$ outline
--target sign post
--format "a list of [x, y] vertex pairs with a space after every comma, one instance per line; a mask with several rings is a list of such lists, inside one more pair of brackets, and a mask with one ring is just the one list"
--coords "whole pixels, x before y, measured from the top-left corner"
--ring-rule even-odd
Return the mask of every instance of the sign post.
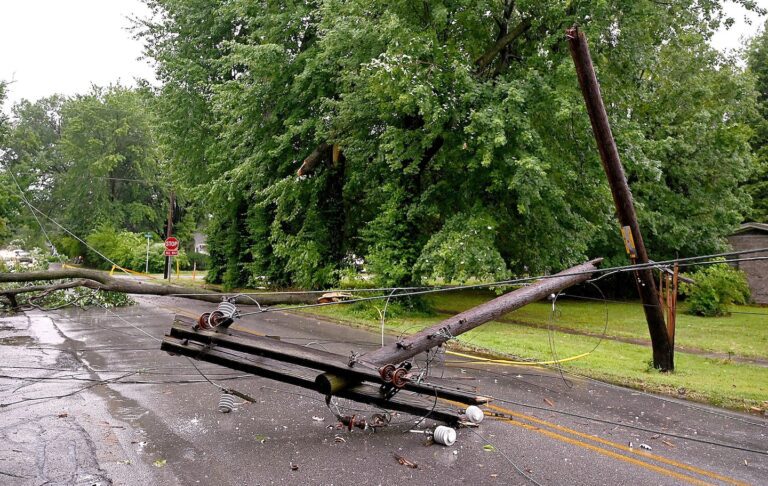
[[[172, 236], [166, 239], [164, 243], [165, 247], [165, 256], [170, 258], [178, 255], [179, 245], [179, 240]], [[171, 269], [169, 261], [168, 270], [168, 280], [170, 280], [171, 274], [170, 267]]]

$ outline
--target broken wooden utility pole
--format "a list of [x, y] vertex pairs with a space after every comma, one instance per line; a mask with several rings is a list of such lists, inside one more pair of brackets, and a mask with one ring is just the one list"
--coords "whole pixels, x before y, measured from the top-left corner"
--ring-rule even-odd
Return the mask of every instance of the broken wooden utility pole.
[[[423, 330], [396, 343], [384, 346], [377, 350], [359, 357], [358, 361], [363, 365], [396, 365], [432, 348], [439, 346], [451, 339], [514, 310], [547, 297], [589, 279], [603, 260], [599, 258], [571, 268], [504, 295], [451, 317], [429, 328]], [[333, 394], [356, 382], [353, 377], [326, 373], [317, 377], [318, 386], [327, 394]]]
[[[648, 264], [649, 260], [638, 223], [631, 192], [626, 179], [601, 95], [585, 35], [576, 26], [566, 31], [569, 47], [585, 102], [602, 163], [608, 179], [626, 247], [633, 263]], [[650, 267], [634, 271], [638, 291], [642, 301], [652, 343], [654, 368], [664, 371], [674, 370], [674, 351], [667, 330], [657, 288]]]
[[[325, 395], [328, 403], [335, 396], [449, 422], [457, 422], [460, 418], [456, 411], [442, 409], [435, 399], [442, 398], [470, 405], [480, 404], [489, 401], [489, 397], [478, 395], [475, 390], [465, 391], [441, 380], [410, 372], [412, 363], [408, 360], [423, 352], [441, 345], [450, 339], [525, 305], [545, 298], [562, 290], [591, 278], [602, 259], [596, 259], [548, 277], [464, 312], [391, 345], [385, 346], [369, 354], [345, 356], [284, 342], [274, 338], [254, 336], [253, 331], [232, 330], [229, 326], [230, 319], [212, 322], [209, 318], [221, 309], [236, 317], [239, 313], [223, 302], [215, 312], [201, 316], [196, 322], [178, 315], [169, 334], [164, 339], [160, 349], [271, 379], [313, 390]], [[413, 392], [416, 396], [397, 394], [400, 389]]]

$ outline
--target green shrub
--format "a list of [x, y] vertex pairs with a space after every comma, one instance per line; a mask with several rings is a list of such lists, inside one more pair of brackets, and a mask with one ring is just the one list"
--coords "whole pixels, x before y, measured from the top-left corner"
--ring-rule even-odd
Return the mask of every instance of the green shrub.
[[450, 218], [439, 232], [434, 233], [423, 249], [413, 269], [417, 281], [426, 282], [465, 283], [471, 280], [486, 281], [503, 280], [510, 275], [503, 257], [499, 253], [495, 240], [498, 223], [488, 214], [472, 215], [461, 213]]
[[[121, 267], [131, 270], [141, 272], [145, 270], [147, 258], [147, 241], [143, 234], [126, 231], [119, 231], [110, 226], [101, 226], [91, 233], [86, 239], [87, 243], [94, 249], [108, 258]], [[149, 273], [158, 273], [164, 271], [164, 245], [162, 241], [156, 240], [150, 243], [149, 252]], [[86, 254], [87, 261], [90, 265], [107, 270], [111, 269], [112, 264], [90, 248]], [[181, 266], [186, 268], [188, 260], [184, 251], [180, 249], [178, 258]]]
[[66, 255], [69, 259], [73, 259], [85, 254], [85, 247], [81, 242], [74, 238], [69, 236], [60, 236], [54, 240], [54, 244], [60, 254]]
[[209, 255], [202, 253], [194, 252], [188, 253], [188, 263], [187, 265], [188, 269], [192, 269], [195, 264], [197, 270], [206, 270], [210, 267], [210, 262]]
[[749, 287], [744, 273], [725, 264], [716, 264], [704, 268], [689, 276], [695, 280], [695, 284], [682, 284], [681, 293], [686, 296], [688, 306], [687, 313], [703, 316], [717, 316], [728, 315], [730, 304], [745, 304], [749, 301], [750, 295]]

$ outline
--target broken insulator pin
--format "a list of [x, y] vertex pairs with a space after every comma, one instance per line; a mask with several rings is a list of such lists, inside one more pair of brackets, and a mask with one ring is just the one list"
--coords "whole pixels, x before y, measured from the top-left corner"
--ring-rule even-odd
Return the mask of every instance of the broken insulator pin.
[[340, 419], [341, 425], [348, 428], [349, 431], [356, 427], [362, 430], [368, 429], [368, 424], [365, 417], [356, 415], [349, 416], [342, 416]]
[[370, 427], [377, 428], [387, 426], [391, 420], [391, 416], [387, 413], [377, 413], [372, 415], [370, 424]]

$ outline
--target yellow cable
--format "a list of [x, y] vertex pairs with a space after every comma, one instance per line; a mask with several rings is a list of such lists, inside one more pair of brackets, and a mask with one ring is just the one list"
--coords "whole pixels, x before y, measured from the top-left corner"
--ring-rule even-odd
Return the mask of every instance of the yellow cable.
[[528, 361], [516, 361], [497, 359], [484, 358], [468, 354], [451, 351], [446, 351], [446, 354], [471, 359], [472, 361], [464, 363], [476, 363], [495, 364], [506, 365], [529, 366], [545, 365], [561, 363], [575, 360], [586, 356], [592, 353], [592, 351], [578, 355], [558, 360], [532, 362]]

